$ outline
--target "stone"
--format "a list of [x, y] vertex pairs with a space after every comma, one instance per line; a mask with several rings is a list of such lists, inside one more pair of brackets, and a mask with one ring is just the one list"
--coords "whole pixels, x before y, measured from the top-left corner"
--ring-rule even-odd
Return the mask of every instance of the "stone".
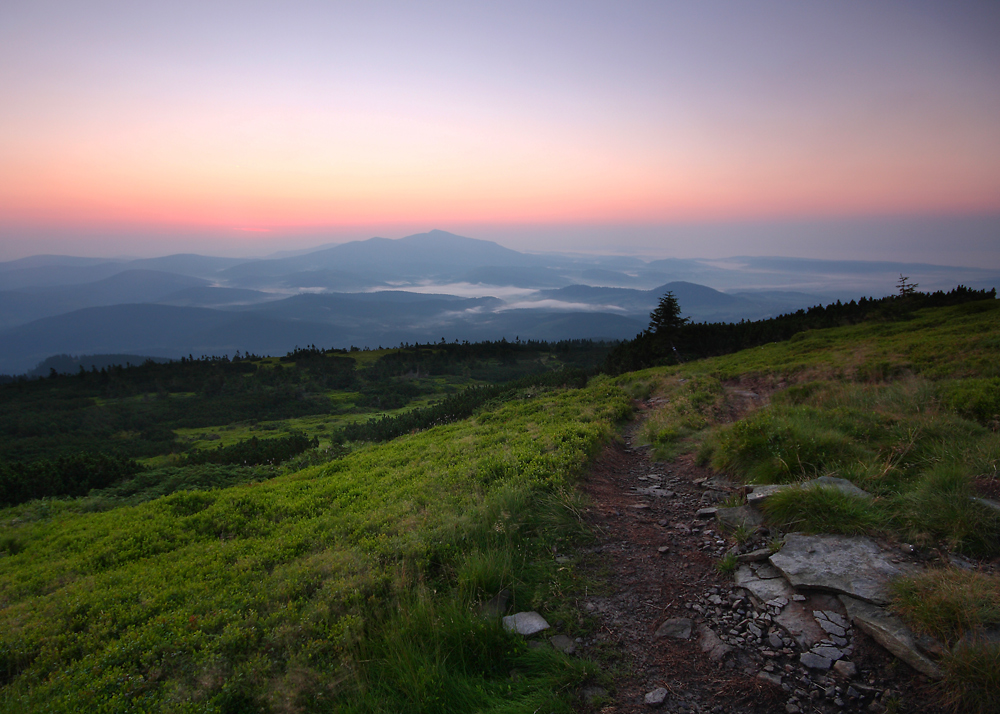
[[755, 486], [751, 492], [747, 496], [747, 504], [754, 506], [758, 506], [773, 494], [791, 487], [791, 484], [770, 484]]
[[779, 569], [793, 587], [832, 591], [877, 604], [888, 604], [890, 596], [887, 585], [890, 579], [906, 574], [911, 568], [892, 563], [871, 538], [836, 535], [816, 535], [788, 534], [782, 550], [771, 556], [770, 562]]
[[845, 629], [836, 624], [825, 619], [816, 618], [818, 623], [828, 634], [840, 637], [844, 637], [846, 633]]
[[724, 643], [714, 631], [706, 625], [700, 624], [697, 629], [698, 635], [698, 643], [700, 648], [703, 653], [707, 654], [710, 660], [718, 662], [725, 658], [734, 648], [730, 645]]
[[670, 548], [670, 547], [666, 545], [662, 545], [657, 548], [657, 552], [662, 554], [667, 553], [669, 552]]
[[549, 641], [555, 649], [560, 651], [568, 655], [574, 654], [576, 650], [576, 644], [573, 639], [565, 635], [560, 634], [550, 637]]
[[814, 653], [831, 660], [832, 662], [840, 659], [844, 656], [844, 652], [836, 647], [820, 645], [821, 646], [814, 646], [811, 651]]
[[854, 624], [868, 634], [887, 650], [919, 672], [935, 679], [943, 678], [943, 673], [936, 664], [920, 652], [912, 631], [897, 617], [887, 612], [881, 607], [842, 594], [840, 598]]
[[511, 592], [507, 589], [502, 589], [500, 592], [488, 601], [480, 606], [480, 612], [483, 617], [492, 618], [499, 617], [507, 610]]
[[[736, 585], [745, 589], [758, 604], [762, 604], [768, 601], [778, 598], [790, 599], [794, 592], [787, 582], [774, 570], [775, 577], [763, 578], [749, 566], [745, 565], [737, 568], [735, 575]], [[763, 574], [768, 575], [767, 569]]]
[[662, 623], [657, 629], [654, 635], [655, 639], [666, 637], [685, 640], [690, 638], [693, 625], [693, 621], [689, 618], [671, 618]]
[[771, 633], [768, 638], [768, 642], [773, 649], [780, 649], [783, 645], [781, 637], [776, 633]]
[[773, 552], [767, 548], [762, 548], [747, 553], [741, 554], [737, 556], [737, 562], [741, 563], [762, 562], [767, 560]]
[[698, 518], [709, 518], [714, 516], [719, 508], [713, 507], [705, 507], [698, 510], [696, 514]]
[[831, 667], [832, 661], [829, 659], [811, 652], [801, 653], [799, 658], [801, 664], [810, 669], [827, 670]]
[[971, 500], [995, 511], [1000, 511], [1000, 503], [992, 500], [980, 497], [971, 497]]
[[527, 637], [549, 628], [550, 626], [542, 616], [536, 612], [533, 611], [529, 612], [520, 612], [503, 618], [502, 622], [505, 629]]
[[763, 524], [763, 517], [759, 510], [748, 506], [740, 506], [736, 507], [722, 507], [718, 508], [715, 514], [717, 521], [723, 526], [731, 529], [735, 529], [741, 526], [752, 529]]
[[840, 491], [844, 494], [866, 499], [872, 499], [872, 495], [845, 479], [829, 476], [823, 476], [803, 482], [799, 486], [802, 488], [811, 488], [820, 487], [833, 488]]
[[751, 568], [758, 578], [765, 579], [772, 579], [781, 578], [782, 576], [781, 572], [768, 562], [761, 563], [752, 565]]
[[782, 678], [780, 675], [770, 672], [762, 671], [757, 673], [756, 677], [760, 680], [766, 682], [775, 686], [780, 687], [782, 683]]
[[654, 708], [662, 706], [666, 700], [669, 693], [667, 689], [662, 687], [653, 690], [647, 693], [644, 698], [645, 704]]
[[836, 673], [846, 679], [850, 679], [856, 676], [857, 669], [854, 664], [846, 660], [839, 660], [833, 664], [833, 668]]

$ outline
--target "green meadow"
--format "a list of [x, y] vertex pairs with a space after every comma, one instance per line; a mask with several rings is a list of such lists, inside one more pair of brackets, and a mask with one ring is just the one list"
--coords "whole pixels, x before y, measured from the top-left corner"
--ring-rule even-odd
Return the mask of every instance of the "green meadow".
[[[745, 483], [793, 483], [825, 473], [849, 479], [874, 496], [866, 501], [819, 489], [790, 489], [769, 502], [767, 516], [776, 529], [867, 534], [931, 551], [996, 561], [1000, 553], [1000, 516], [978, 498], [997, 496], [1000, 451], [1000, 308], [992, 299], [841, 327], [812, 330], [734, 354], [591, 379], [585, 388], [560, 387], [557, 380], [514, 388], [471, 407], [471, 417], [409, 432], [386, 443], [351, 443], [336, 451], [324, 439], [348, 420], [370, 419], [372, 412], [352, 411], [358, 388], [335, 391], [326, 410], [271, 408], [276, 417], [177, 427], [172, 448], [147, 458], [153, 468], [85, 497], [32, 500], [0, 511], [0, 711], [103, 712], [573, 712], [581, 685], [608, 677], [595, 663], [527, 645], [480, 612], [484, 603], [506, 589], [516, 610], [541, 610], [562, 634], [583, 636], [586, 624], [565, 596], [580, 584], [570, 563], [552, 557], [587, 540], [575, 481], [631, 412], [633, 399], [654, 398], [641, 432], [661, 459], [694, 452], [701, 462]], [[998, 624], [997, 576], [935, 565], [929, 577], [897, 584], [897, 608], [916, 628], [955, 644], [968, 632]], [[985, 712], [1000, 695], [994, 672], [998, 647], [975, 640], [943, 662], [955, 706]], [[295, 432], [318, 438], [320, 446], [278, 465], [179, 464], [184, 455]], [[454, 375], [384, 414], [406, 414], [471, 377]], [[384, 355], [351, 353], [375, 369]], [[931, 614], [922, 602], [946, 603]], [[276, 360], [272, 369], [294, 369]]]
[[[336, 461], [258, 483], [226, 489], [180, 492], [141, 505], [80, 514], [70, 502], [36, 501], [3, 511], [5, 553], [0, 578], [0, 668], [6, 684], [1, 700], [4, 711], [263, 711], [285, 707], [336, 711], [443, 711], [455, 706], [486, 711], [524, 711], [551, 702], [566, 710], [558, 691], [591, 675], [586, 665], [530, 651], [478, 614], [477, 604], [508, 587], [520, 607], [542, 607], [556, 572], [550, 546], [580, 530], [572, 515], [572, 481], [630, 408], [626, 396], [603, 379], [584, 390], [531, 393], [477, 417], [357, 451]], [[532, 673], [513, 686], [508, 672], [519, 665]]]

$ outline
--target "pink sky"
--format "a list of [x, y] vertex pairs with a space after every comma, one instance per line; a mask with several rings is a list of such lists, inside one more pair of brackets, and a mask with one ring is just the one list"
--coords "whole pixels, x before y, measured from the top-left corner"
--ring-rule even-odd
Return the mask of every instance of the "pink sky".
[[[209, 3], [135, 3], [7, 2], [0, 15], [0, 260], [41, 252], [82, 254], [261, 253], [378, 234], [394, 237], [435, 227], [490, 238], [519, 249], [617, 250], [625, 240], [654, 255], [684, 254], [677, 226], [748, 226], [745, 254], [769, 254], [796, 242], [774, 243], [753, 225], [842, 221], [842, 257], [865, 258], [856, 225], [875, 226], [885, 217], [981, 224], [966, 246], [967, 260], [1000, 260], [988, 241], [1000, 215], [1000, 8], [993, 2], [691, 3], [502, 3], [491, 8], [465, 3]], [[727, 248], [702, 231], [706, 255]]]

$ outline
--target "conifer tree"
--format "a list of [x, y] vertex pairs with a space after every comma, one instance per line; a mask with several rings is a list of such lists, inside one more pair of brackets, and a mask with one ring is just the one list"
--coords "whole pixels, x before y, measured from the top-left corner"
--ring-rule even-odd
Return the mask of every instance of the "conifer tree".
[[671, 290], [660, 298], [658, 306], [650, 315], [650, 324], [647, 332], [654, 335], [667, 336], [688, 322], [689, 319], [680, 317], [680, 305]]

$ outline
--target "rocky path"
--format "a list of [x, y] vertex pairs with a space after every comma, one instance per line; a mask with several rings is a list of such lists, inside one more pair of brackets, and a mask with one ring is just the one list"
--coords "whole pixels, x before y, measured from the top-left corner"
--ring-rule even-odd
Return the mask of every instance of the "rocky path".
[[604, 592], [581, 594], [580, 606], [594, 624], [591, 635], [576, 644], [579, 654], [607, 661], [617, 677], [610, 693], [594, 688], [584, 691], [585, 711], [608, 713], [658, 710], [678, 713], [737, 712], [933, 712], [933, 683], [895, 658], [852, 624], [842, 601], [833, 595], [795, 592], [767, 561], [769, 533], [761, 527], [742, 548], [744, 563], [734, 575], [717, 572], [716, 563], [733, 545], [718, 528], [712, 508], [737, 487], [695, 464], [689, 455], [668, 463], [651, 462], [647, 451], [633, 446], [632, 435], [638, 425], [631, 425], [622, 443], [608, 445], [582, 486], [593, 503], [584, 517], [599, 536], [591, 579], [609, 584]]

